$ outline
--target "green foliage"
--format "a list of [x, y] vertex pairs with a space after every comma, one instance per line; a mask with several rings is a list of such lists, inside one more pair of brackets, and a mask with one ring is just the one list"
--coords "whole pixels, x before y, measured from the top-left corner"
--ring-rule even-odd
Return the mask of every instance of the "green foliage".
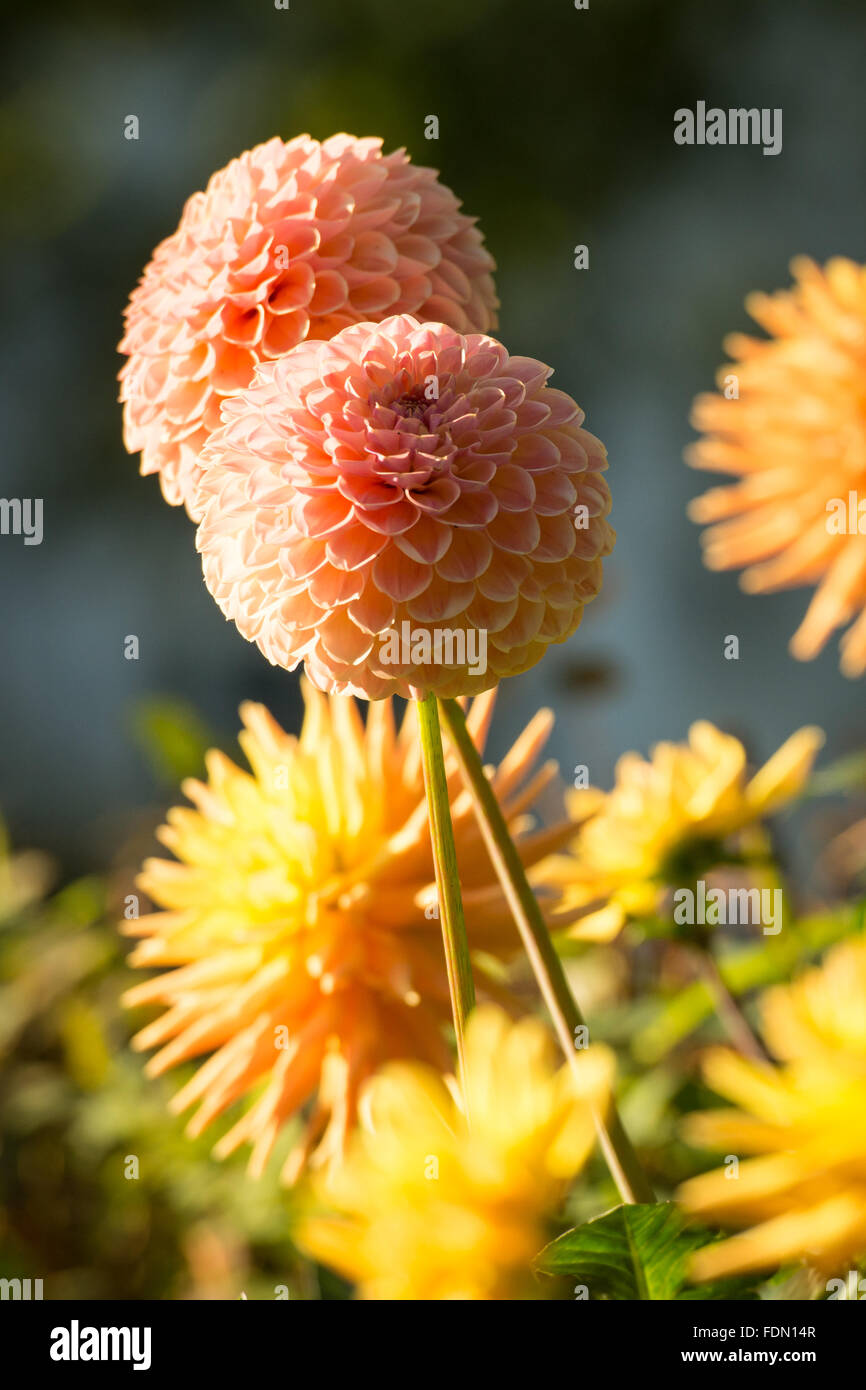
[[156, 774], [163, 780], [174, 786], [188, 776], [200, 776], [203, 770], [205, 752], [217, 742], [193, 707], [183, 701], [163, 696], [154, 696], [138, 701], [132, 714], [132, 734]]
[[[719, 960], [720, 973], [729, 990], [736, 998], [790, 978], [799, 966], [807, 964], [834, 943], [862, 929], [863, 906], [862, 902], [843, 905], [790, 923], [781, 933], [728, 950]], [[713, 1000], [710, 991], [701, 980], [679, 989], [671, 996], [660, 995], [653, 999], [632, 1036], [631, 1046], [635, 1059], [646, 1066], [658, 1062], [713, 1015]]]
[[121, 888], [98, 878], [77, 879], [46, 901], [38, 901], [49, 874], [40, 860], [38, 882], [32, 857], [0, 855], [0, 1134], [0, 1212], [0, 1277], [42, 1277], [46, 1298], [127, 1299], [170, 1298], [272, 1298], [321, 1296], [316, 1274], [296, 1253], [291, 1241], [294, 1202], [278, 1183], [279, 1157], [260, 1182], [246, 1179], [243, 1153], [222, 1164], [209, 1155], [220, 1128], [194, 1141], [186, 1136], [183, 1120], [171, 1115], [167, 1102], [184, 1077], [150, 1081], [128, 1043], [132, 1025], [118, 1001], [132, 979], [108, 904], [121, 896]]
[[586, 1287], [590, 1300], [745, 1300], [757, 1297], [748, 1280], [724, 1280], [697, 1286], [688, 1284], [688, 1262], [691, 1255], [714, 1239], [711, 1231], [688, 1225], [671, 1203], [621, 1206], [560, 1236], [543, 1250], [536, 1261], [539, 1273], [567, 1277]]

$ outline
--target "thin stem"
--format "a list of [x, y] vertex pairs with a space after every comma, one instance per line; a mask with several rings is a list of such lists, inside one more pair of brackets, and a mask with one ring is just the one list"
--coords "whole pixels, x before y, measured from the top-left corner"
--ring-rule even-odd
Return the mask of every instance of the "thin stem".
[[461, 894], [437, 703], [434, 694], [416, 700], [419, 721], [424, 778], [431, 829], [431, 836], [439, 910], [457, 1047], [460, 1077], [465, 1099], [465, 1035], [466, 1019], [475, 1002], [474, 985]]
[[[474, 804], [475, 814], [499, 881], [513, 914], [527, 954], [568, 1063], [577, 1075], [577, 1030], [585, 1027], [583, 1016], [573, 996], [561, 962], [555, 950], [541, 912], [474, 743], [467, 730], [463, 712], [456, 700], [440, 700], [440, 709]], [[651, 1203], [656, 1200], [612, 1101], [606, 1117], [597, 1111], [594, 1118], [602, 1150], [623, 1202], [629, 1203]]]
[[765, 1063], [769, 1060], [768, 1055], [752, 1029], [739, 1003], [725, 982], [714, 955], [708, 946], [692, 942], [692, 954], [712, 998], [715, 1010], [736, 1049], [744, 1056], [758, 1062]]

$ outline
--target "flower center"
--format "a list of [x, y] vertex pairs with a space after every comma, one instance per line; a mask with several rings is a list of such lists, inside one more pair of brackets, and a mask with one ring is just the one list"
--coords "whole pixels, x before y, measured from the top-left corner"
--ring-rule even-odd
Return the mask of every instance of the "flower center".
[[392, 402], [392, 409], [405, 416], [419, 417], [424, 414], [429, 404], [425, 396], [422, 388], [418, 386], [404, 393]]

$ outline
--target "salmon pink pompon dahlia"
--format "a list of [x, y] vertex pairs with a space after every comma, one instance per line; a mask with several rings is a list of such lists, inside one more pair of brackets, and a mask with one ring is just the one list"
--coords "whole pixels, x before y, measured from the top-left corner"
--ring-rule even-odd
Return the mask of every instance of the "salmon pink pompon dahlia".
[[121, 373], [125, 444], [130, 452], [141, 452], [141, 473], [158, 473], [166, 500], [189, 507], [207, 432], [219, 425], [221, 398], [248, 385], [257, 362], [277, 358], [306, 338], [327, 339], [347, 325], [402, 312], [446, 322], [462, 332], [496, 327], [493, 263], [473, 222], [433, 169], [413, 165], [403, 149], [383, 156], [380, 139], [339, 134], [321, 143], [304, 134], [286, 143], [278, 137], [243, 154], [212, 177], [205, 192], [188, 199], [178, 229], [158, 247], [130, 301], [120, 350], [130, 358]]
[[546, 385], [551, 369], [528, 357], [513, 357], [494, 339], [400, 316], [344, 329], [327, 343], [303, 343], [278, 361], [259, 366], [253, 385], [223, 405], [223, 426], [208, 443], [196, 506], [202, 520], [197, 534], [206, 583], [226, 616], [275, 664], [290, 670], [304, 662], [311, 681], [322, 690], [371, 697], [433, 691], [443, 696], [475, 693], [538, 662], [550, 642], [561, 642], [578, 627], [584, 604], [600, 590], [603, 557], [612, 547], [604, 446], [581, 426], [583, 415], [571, 397]]

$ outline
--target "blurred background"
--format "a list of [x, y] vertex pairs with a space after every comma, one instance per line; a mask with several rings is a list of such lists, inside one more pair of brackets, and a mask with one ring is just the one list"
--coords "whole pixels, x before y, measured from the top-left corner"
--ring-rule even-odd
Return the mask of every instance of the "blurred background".
[[[502, 339], [510, 349], [548, 361], [608, 448], [618, 545], [606, 568], [605, 590], [570, 643], [503, 690], [491, 751], [500, 753], [542, 699], [558, 714], [553, 750], [566, 770], [586, 762], [593, 782], [607, 787], [619, 753], [683, 734], [701, 716], [739, 734], [762, 760], [802, 723], [823, 725], [831, 758], [864, 746], [864, 689], [839, 675], [835, 644], [811, 665], [793, 663], [786, 649], [809, 595], [742, 596], [735, 576], [706, 573], [685, 504], [713, 481], [682, 464], [692, 396], [712, 385], [725, 332], [747, 327], [743, 296], [786, 285], [792, 255], [866, 257], [866, 126], [862, 93], [866, 11], [847, 0], [731, 0], [592, 0], [586, 12], [566, 0], [441, 0], [411, 7], [394, 0], [292, 0], [285, 11], [264, 0], [130, 6], [80, 2], [32, 8], [6, 37], [0, 118], [2, 157], [2, 495], [44, 498], [44, 543], [0, 537], [0, 590], [3, 594], [0, 807], [13, 846], [42, 852], [3, 863], [4, 917], [0, 1047], [17, 1067], [3, 1094], [1, 1162], [18, 1195], [0, 1273], [57, 1270], [53, 1296], [171, 1296], [237, 1287], [245, 1269], [270, 1289], [270, 1265], [304, 1284], [285, 1247], [276, 1199], [216, 1168], [163, 1116], [166, 1091], [142, 1081], [114, 1004], [124, 971], [110, 926], [162, 813], [210, 740], [232, 749], [240, 699], [262, 699], [289, 727], [298, 727], [297, 677], [274, 671], [223, 619], [202, 583], [190, 522], [123, 451], [116, 378], [123, 306], [155, 244], [175, 228], [185, 199], [237, 153], [273, 135], [376, 134], [438, 170], [480, 221], [498, 265]], [[673, 143], [673, 112], [696, 104], [783, 108], [783, 153], [770, 159], [757, 148], [682, 148]], [[99, 1167], [136, 1133], [137, 1154], [149, 1144], [173, 1175], [151, 1192]], [[740, 661], [722, 659], [726, 634], [739, 635]], [[808, 845], [813, 811], [807, 811], [792, 848]], [[574, 269], [574, 247], [588, 245], [590, 269]], [[124, 659], [124, 638], [138, 636], [140, 660]], [[127, 115], [139, 116], [140, 139], [123, 138]], [[424, 139], [425, 117], [439, 116], [439, 140]]]

